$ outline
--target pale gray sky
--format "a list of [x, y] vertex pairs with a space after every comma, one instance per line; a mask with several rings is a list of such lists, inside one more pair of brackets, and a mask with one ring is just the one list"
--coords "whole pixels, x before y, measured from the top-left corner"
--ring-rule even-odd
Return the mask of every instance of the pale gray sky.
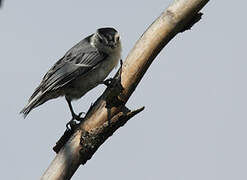
[[[153, 63], [128, 103], [129, 108], [134, 109], [145, 105], [146, 109], [127, 123], [124, 127], [120, 129], [105, 143], [101, 147], [87, 164], [79, 168], [72, 179], [86, 179], [95, 180], [101, 178], [111, 180], [139, 179], [150, 180], [156, 179], [183, 180], [234, 180], [247, 180], [247, 146], [246, 141], [247, 129], [246, 60], [246, 34], [247, 30], [246, 19], [246, 1], [211, 1], [203, 10], [203, 20], [194, 26], [192, 30], [176, 36], [160, 54]], [[0, 179], [39, 179], [54, 157], [53, 146], [64, 131], [66, 122], [70, 119], [70, 113], [64, 98], [53, 100], [32, 111], [24, 121], [18, 113], [25, 104], [44, 74], [69, 48], [99, 27], [112, 26], [118, 29], [122, 37], [124, 59], [138, 38], [154, 19], [172, 2], [171, 0], [139, 1], [128, 0], [122, 1], [84, 1], [46, 0], [40, 1], [26, 0], [18, 1], [5, 0], [3, 6], [0, 10], [0, 31], [1, 67], [0, 74], [1, 90], [0, 99], [1, 119]], [[101, 85], [73, 104], [76, 112], [86, 111], [92, 102], [101, 94], [105, 87]]]

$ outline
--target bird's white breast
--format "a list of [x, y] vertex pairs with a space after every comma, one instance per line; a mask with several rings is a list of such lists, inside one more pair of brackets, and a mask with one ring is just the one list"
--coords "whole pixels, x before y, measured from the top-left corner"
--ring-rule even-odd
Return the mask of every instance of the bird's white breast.
[[71, 90], [65, 94], [70, 95], [70, 99], [77, 99], [81, 97], [85, 94], [90, 90], [98, 85], [104, 81], [105, 79], [113, 69], [113, 68], [117, 66], [118, 63], [121, 56], [121, 46], [114, 49], [103, 62], [98, 65], [92, 70], [85, 75], [82, 75], [84, 76], [78, 78], [73, 84], [73, 89], [69, 89]]

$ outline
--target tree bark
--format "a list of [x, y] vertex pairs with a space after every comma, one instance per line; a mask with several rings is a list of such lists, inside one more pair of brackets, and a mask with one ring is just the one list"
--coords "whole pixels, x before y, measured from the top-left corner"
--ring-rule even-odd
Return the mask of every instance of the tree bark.
[[120, 127], [122, 126], [132, 117], [143, 110], [143, 108], [131, 112], [125, 105], [128, 100], [154, 59], [166, 44], [177, 34], [191, 28], [200, 18], [201, 14], [199, 12], [206, 4], [210, 0], [175, 0], [150, 26], [140, 38], [125, 60], [122, 69], [122, 73], [117, 73], [116, 77], [120, 78], [123, 89], [119, 88], [107, 88], [105, 91], [92, 106], [86, 115], [85, 119], [77, 128], [67, 142], [59, 151], [55, 158], [43, 175], [41, 179], [46, 180], [65, 180], [70, 179], [81, 164], [85, 164], [97, 150], [100, 145]]

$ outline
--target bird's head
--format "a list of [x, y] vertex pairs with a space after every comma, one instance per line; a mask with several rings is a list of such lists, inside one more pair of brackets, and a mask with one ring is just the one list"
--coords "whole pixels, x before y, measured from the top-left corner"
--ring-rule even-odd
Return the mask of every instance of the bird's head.
[[91, 39], [91, 44], [98, 49], [107, 52], [112, 52], [120, 48], [121, 50], [121, 45], [120, 36], [118, 32], [113, 28], [109, 27], [105, 27], [107, 28], [103, 28], [97, 29], [97, 30], [94, 34]]

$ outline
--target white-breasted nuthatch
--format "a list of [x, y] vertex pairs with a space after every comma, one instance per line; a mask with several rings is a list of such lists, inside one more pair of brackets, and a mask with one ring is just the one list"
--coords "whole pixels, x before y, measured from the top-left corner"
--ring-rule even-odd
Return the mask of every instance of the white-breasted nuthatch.
[[121, 54], [121, 45], [119, 33], [113, 28], [107, 27], [98, 29], [95, 33], [89, 36], [82, 40], [68, 51], [61, 59], [57, 61], [54, 65], [45, 75], [42, 80], [40, 84], [36, 89], [28, 101], [28, 104], [19, 112], [24, 114], [24, 118], [28, 115], [31, 110], [35, 108], [49, 100], [56, 98], [60, 96], [65, 96], [65, 98], [68, 103], [72, 116], [72, 121], [73, 119], [80, 120], [80, 114], [76, 115], [73, 110], [71, 103], [72, 100], [80, 98], [90, 90], [103, 82], [108, 75], [117, 64], [119, 61]]

